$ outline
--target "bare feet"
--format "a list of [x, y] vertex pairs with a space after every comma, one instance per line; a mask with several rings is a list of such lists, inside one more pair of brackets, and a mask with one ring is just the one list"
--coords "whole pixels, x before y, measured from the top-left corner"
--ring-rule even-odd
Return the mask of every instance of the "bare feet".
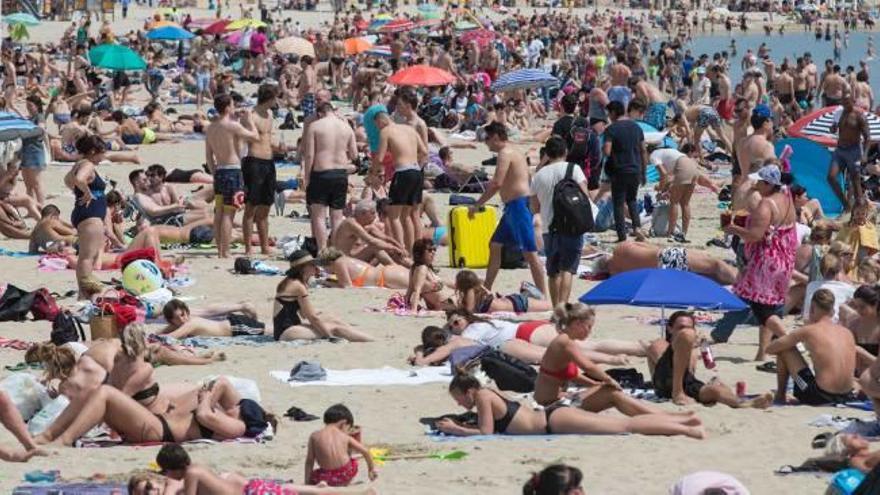
[[695, 426], [697, 427], [692, 427], [688, 429], [687, 435], [688, 437], [701, 440], [707, 438], [707, 434], [703, 426]]
[[741, 405], [741, 407], [749, 407], [759, 409], [765, 409], [772, 405], [774, 401], [773, 393], [767, 391], [766, 393], [748, 401], [744, 401]]

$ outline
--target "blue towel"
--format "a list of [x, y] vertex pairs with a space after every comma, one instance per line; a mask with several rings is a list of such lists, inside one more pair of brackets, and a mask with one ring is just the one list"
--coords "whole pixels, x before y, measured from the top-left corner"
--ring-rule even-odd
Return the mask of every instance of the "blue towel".
[[38, 254], [32, 254], [25, 251], [15, 251], [4, 248], [0, 248], [0, 255], [7, 256], [15, 258], [19, 258], [35, 256], [41, 256]]

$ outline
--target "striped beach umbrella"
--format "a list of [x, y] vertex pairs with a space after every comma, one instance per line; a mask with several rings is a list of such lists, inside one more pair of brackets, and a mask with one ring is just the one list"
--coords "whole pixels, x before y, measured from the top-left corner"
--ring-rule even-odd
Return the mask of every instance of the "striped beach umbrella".
[[520, 69], [503, 74], [493, 83], [492, 88], [495, 91], [507, 91], [519, 89], [529, 89], [545, 87], [553, 87], [559, 84], [558, 79], [548, 72], [538, 69]]
[[8, 112], [0, 112], [0, 142], [36, 137], [43, 134], [42, 129], [29, 120], [23, 118], [16, 114]]
[[403, 32], [411, 30], [415, 28], [415, 24], [413, 21], [406, 19], [400, 18], [391, 21], [379, 27], [377, 31], [384, 33], [396, 33]]
[[[787, 131], [788, 137], [802, 137], [826, 146], [833, 147], [837, 145], [837, 136], [836, 125], [843, 110], [841, 106], [829, 106], [815, 111], [803, 117], [790, 126]], [[880, 141], [880, 117], [871, 112], [863, 112], [868, 122], [872, 141]]]
[[[384, 58], [390, 58], [392, 55], [391, 50], [389, 45], [375, 45], [364, 53], [368, 55]], [[407, 59], [411, 58], [412, 56], [411, 52], [405, 51], [402, 54], [402, 58]]]

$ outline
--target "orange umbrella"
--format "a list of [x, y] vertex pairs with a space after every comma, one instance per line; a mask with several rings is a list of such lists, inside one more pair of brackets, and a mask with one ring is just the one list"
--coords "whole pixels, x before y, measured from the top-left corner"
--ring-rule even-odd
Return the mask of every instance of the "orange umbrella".
[[448, 72], [438, 68], [426, 65], [415, 65], [398, 71], [388, 78], [388, 82], [397, 85], [424, 86], [441, 86], [453, 83], [457, 80], [455, 76]]
[[168, 26], [181, 27], [177, 23], [170, 21], [166, 20], [163, 20], [156, 22], [151, 25], [151, 29], [155, 29]]
[[354, 38], [344, 39], [344, 46], [346, 54], [351, 55], [356, 55], [366, 51], [370, 49], [373, 45], [368, 41], [362, 38]]

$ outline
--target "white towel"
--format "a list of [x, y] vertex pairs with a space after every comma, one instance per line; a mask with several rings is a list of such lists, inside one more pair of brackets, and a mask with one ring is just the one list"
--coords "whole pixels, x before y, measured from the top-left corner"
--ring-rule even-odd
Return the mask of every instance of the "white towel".
[[360, 386], [383, 385], [416, 385], [439, 382], [446, 383], [451, 381], [452, 375], [448, 366], [442, 366], [406, 369], [398, 369], [387, 366], [382, 368], [372, 369], [361, 369], [339, 370], [326, 369], [327, 376], [325, 380], [309, 382], [288, 381], [290, 371], [271, 371], [270, 375], [280, 381], [287, 383], [292, 387], [305, 386]]

